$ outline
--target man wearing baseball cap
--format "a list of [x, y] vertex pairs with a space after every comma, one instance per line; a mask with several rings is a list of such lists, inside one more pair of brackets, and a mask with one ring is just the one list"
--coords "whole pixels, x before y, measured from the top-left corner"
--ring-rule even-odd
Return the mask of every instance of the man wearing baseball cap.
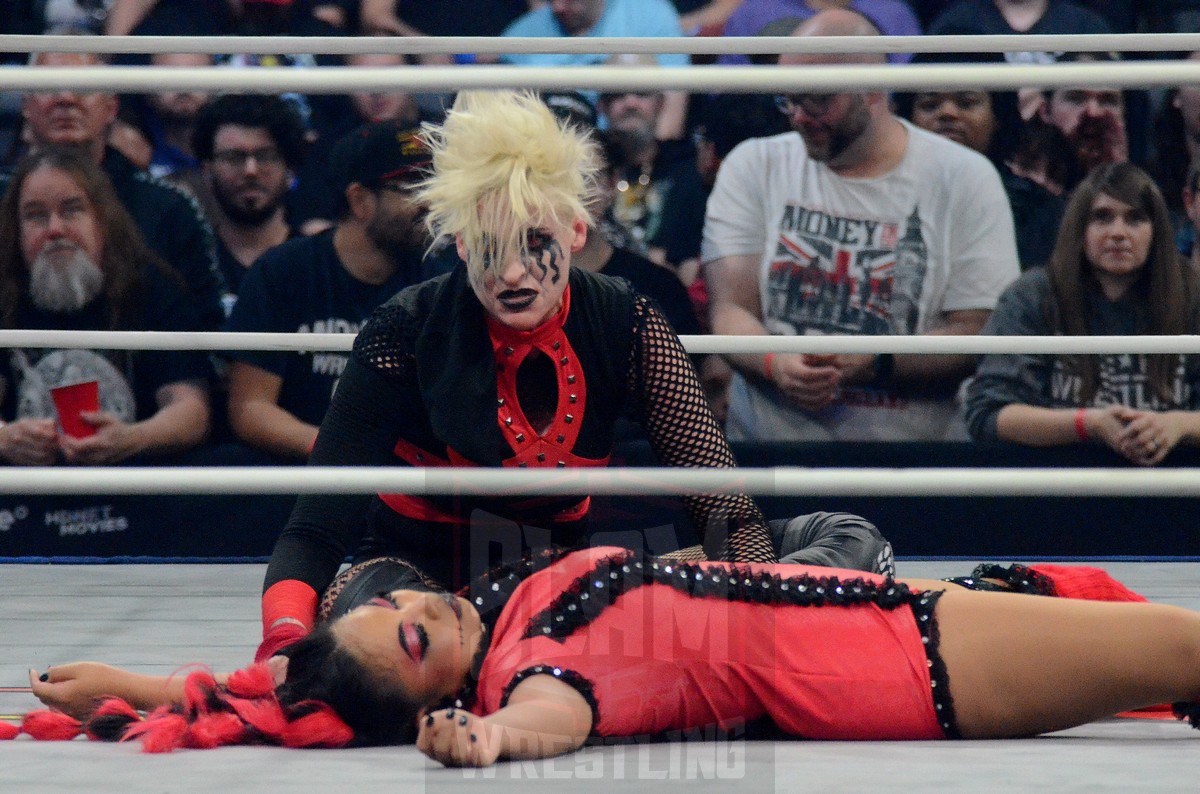
[[[311, 333], [326, 332], [355, 333], [371, 312], [402, 288], [436, 274], [422, 261], [428, 242], [423, 221], [425, 210], [413, 200], [412, 187], [430, 166], [431, 156], [417, 129], [386, 121], [362, 126], [338, 142], [330, 154], [331, 182], [338, 187], [339, 217], [334, 227], [317, 235], [291, 240], [266, 253], [247, 273], [226, 328], [232, 331]], [[296, 461], [306, 458], [349, 354], [338, 352], [265, 352], [231, 351], [229, 423], [237, 438], [276, 457]]]

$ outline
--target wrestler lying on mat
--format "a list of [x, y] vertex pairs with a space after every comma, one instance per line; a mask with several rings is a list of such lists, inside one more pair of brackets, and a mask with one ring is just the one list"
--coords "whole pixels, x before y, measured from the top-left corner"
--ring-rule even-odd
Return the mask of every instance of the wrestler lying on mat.
[[[958, 582], [894, 579], [856, 571], [778, 564], [667, 561], [612, 547], [572, 552], [549, 552], [490, 573], [456, 596], [436, 590], [410, 565], [382, 558], [347, 574], [325, 601], [327, 620], [276, 658], [231, 675], [145, 676], [90, 662], [52, 667], [30, 683], [43, 702], [88, 720], [83, 729], [96, 738], [140, 738], [149, 751], [243, 743], [333, 746], [416, 742], [420, 750], [446, 765], [488, 765], [498, 760], [545, 757], [575, 750], [591, 737], [642, 737], [703, 727], [761, 725], [788, 737], [864, 740], [1017, 737], [1074, 726], [1130, 709], [1167, 701], [1196, 725], [1200, 711], [1200, 613], [1145, 602], [1098, 570], [1048, 567], [985, 570]], [[1110, 599], [1095, 601], [1026, 594], [1039, 593]], [[979, 592], [980, 586], [1018, 593]], [[134, 709], [156, 710], [143, 719]]]

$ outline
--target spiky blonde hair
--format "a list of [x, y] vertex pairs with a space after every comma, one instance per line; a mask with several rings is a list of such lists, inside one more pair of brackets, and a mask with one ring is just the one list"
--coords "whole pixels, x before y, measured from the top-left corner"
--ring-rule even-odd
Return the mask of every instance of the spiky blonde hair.
[[479, 285], [488, 271], [527, 253], [526, 232], [533, 227], [548, 227], [558, 233], [578, 218], [589, 224], [592, 219], [587, 207], [595, 191], [600, 162], [596, 145], [586, 132], [561, 123], [537, 96], [529, 91], [461, 91], [442, 125], [426, 125], [424, 135], [433, 153], [433, 174], [419, 186], [419, 194], [428, 206], [427, 224], [435, 240], [444, 235], [461, 236], [471, 283]]

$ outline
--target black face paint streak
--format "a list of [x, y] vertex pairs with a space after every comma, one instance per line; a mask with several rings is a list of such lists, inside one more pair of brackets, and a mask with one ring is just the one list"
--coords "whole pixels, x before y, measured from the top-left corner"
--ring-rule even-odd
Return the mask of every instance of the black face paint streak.
[[533, 230], [527, 236], [527, 253], [523, 258], [526, 269], [540, 281], [545, 281], [548, 276], [552, 284], [557, 284], [562, 274], [560, 263], [562, 256], [562, 249], [558, 242], [551, 234], [538, 230]]

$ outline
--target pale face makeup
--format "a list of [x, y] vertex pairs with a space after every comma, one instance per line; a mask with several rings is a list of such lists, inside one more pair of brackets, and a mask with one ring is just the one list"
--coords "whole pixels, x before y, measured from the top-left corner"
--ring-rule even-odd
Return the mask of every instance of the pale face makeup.
[[[485, 312], [498, 322], [515, 330], [526, 331], [535, 329], [561, 309], [568, 280], [571, 256], [581, 250], [586, 240], [587, 228], [582, 219], [575, 219], [570, 226], [556, 230], [551, 225], [536, 225], [526, 230], [527, 252], [492, 268], [485, 268], [481, 279], [473, 280], [472, 287]], [[466, 249], [458, 240], [459, 256], [466, 257]]]

